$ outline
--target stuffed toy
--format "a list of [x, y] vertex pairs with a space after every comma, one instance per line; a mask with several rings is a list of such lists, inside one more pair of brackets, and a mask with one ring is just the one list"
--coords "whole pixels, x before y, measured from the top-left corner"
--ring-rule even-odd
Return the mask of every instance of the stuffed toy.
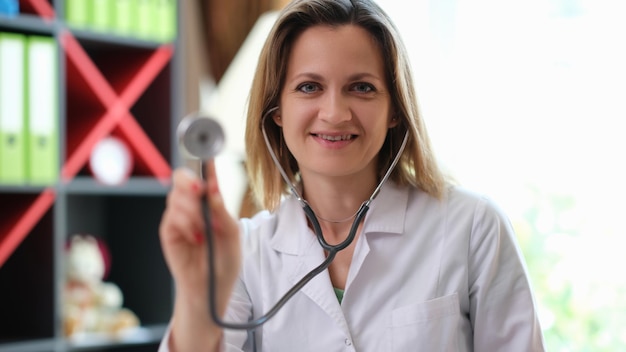
[[65, 336], [70, 337], [83, 333], [100, 333], [116, 335], [131, 328], [138, 327], [140, 323], [138, 317], [130, 310], [123, 307], [123, 295], [120, 289], [116, 284], [104, 281], [110, 265], [110, 259], [107, 248], [102, 240], [97, 239], [91, 235], [72, 235], [66, 248], [65, 263], [65, 281], [63, 314]]

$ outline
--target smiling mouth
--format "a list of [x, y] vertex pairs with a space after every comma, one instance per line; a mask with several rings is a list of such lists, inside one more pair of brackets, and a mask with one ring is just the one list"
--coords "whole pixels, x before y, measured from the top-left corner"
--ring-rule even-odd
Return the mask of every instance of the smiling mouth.
[[334, 142], [339, 141], [345, 141], [353, 139], [355, 136], [350, 134], [344, 135], [338, 135], [334, 136], [321, 134], [315, 134], [315, 136], [321, 139]]

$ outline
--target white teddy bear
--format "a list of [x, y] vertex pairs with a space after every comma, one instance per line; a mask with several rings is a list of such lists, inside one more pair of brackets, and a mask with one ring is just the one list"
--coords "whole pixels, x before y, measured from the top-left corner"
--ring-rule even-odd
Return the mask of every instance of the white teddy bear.
[[139, 326], [139, 320], [133, 312], [123, 307], [123, 295], [119, 287], [113, 283], [103, 281], [106, 270], [106, 262], [101, 247], [96, 238], [90, 235], [73, 235], [70, 240], [65, 259], [65, 265], [66, 278], [64, 296], [64, 328], [66, 336], [70, 337], [83, 333], [101, 333], [116, 334], [126, 329]]

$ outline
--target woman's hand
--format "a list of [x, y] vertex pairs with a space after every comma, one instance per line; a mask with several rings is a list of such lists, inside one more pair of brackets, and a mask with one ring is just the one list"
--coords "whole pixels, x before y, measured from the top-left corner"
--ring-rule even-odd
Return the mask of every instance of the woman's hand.
[[[199, 334], [209, 335], [207, 329], [215, 328], [209, 316], [208, 295], [208, 250], [206, 244], [206, 229], [213, 235], [217, 312], [221, 318], [224, 314], [235, 282], [238, 276], [241, 263], [240, 240], [238, 223], [227, 211], [220, 193], [216, 176], [214, 163], [210, 160], [205, 168], [206, 182], [204, 182], [188, 169], [183, 168], [175, 170], [173, 177], [173, 186], [167, 197], [166, 208], [163, 214], [159, 230], [162, 249], [168, 266], [176, 284], [176, 299], [172, 330], [177, 347], [188, 346], [197, 346]], [[202, 204], [205, 200], [209, 204], [211, 224], [205, 224]], [[202, 331], [191, 332], [197, 329]]]

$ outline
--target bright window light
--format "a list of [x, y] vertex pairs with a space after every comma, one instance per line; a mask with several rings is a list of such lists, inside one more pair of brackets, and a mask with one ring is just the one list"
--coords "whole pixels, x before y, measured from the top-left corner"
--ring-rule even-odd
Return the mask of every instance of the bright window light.
[[504, 207], [515, 226], [537, 296], [548, 351], [626, 351], [626, 277], [622, 270], [626, 265], [626, 234], [622, 226], [626, 188], [624, 121], [626, 117], [626, 20], [626, 3], [622, 0], [417, 0], [409, 12], [405, 0], [377, 0], [391, 16], [402, 34], [413, 61], [421, 107], [438, 155], [448, 171], [465, 186], [486, 193]]

